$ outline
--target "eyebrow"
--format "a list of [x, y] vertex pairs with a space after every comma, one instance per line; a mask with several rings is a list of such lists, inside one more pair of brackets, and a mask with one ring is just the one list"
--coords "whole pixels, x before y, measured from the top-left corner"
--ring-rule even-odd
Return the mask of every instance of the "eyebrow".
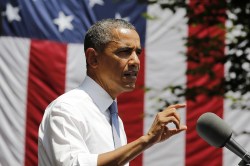
[[[116, 50], [116, 51], [120, 52], [119, 51], [132, 50], [133, 50], [133, 47], [132, 47], [124, 46], [126, 47], [121, 47]], [[140, 52], [141, 54], [142, 50], [141, 48], [140, 48], [136, 48], [136, 52]]]

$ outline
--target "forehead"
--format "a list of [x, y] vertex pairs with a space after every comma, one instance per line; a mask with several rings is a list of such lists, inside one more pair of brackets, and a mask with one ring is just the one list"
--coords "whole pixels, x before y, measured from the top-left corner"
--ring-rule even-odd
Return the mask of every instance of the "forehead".
[[112, 32], [113, 38], [111, 42], [112, 43], [114, 42], [118, 44], [135, 45], [138, 47], [139, 45], [140, 47], [140, 38], [138, 34], [135, 30], [131, 29], [123, 28], [115, 28], [117, 29], [113, 29]]

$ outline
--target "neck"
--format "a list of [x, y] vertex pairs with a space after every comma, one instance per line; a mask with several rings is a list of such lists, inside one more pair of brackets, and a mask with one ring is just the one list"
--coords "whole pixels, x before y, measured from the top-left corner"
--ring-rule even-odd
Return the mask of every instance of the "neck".
[[99, 76], [97, 75], [93, 72], [87, 72], [87, 75], [91, 78], [105, 90], [110, 96], [113, 100], [115, 100], [119, 94], [119, 93], [116, 92], [110, 88], [109, 87], [109, 86], [105, 84], [106, 83], [102, 81], [101, 77], [97, 77]]

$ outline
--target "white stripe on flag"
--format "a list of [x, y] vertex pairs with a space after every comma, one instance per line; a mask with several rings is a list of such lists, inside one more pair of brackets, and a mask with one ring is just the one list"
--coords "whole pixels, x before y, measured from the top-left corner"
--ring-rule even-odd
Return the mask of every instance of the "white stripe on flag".
[[23, 165], [24, 161], [24, 153], [26, 121], [26, 111], [27, 89], [28, 67], [29, 60], [30, 40], [26, 39], [17, 38], [9, 37], [1, 37], [0, 40], [0, 73], [0, 90], [1, 88], [0, 96], [1, 100], [0, 107], [1, 105], [0, 116], [0, 142], [1, 156], [0, 160], [2, 165]]
[[[243, 111], [239, 109], [237, 110], [232, 110], [231, 106], [230, 108], [231, 103], [229, 100], [225, 100], [224, 103], [224, 118], [225, 122], [229, 124], [229, 125], [237, 135], [233, 134], [233, 138], [243, 147], [248, 151], [250, 151], [250, 138], [249, 134], [243, 134], [243, 131], [250, 131], [250, 116], [249, 111]], [[224, 166], [233, 165], [238, 165], [241, 160], [237, 155], [225, 148], [223, 148], [223, 164]]]
[[[226, 123], [232, 128], [235, 133], [233, 137], [237, 142], [249, 152], [250, 152], [250, 135], [245, 133], [246, 134], [242, 133], [245, 131], [249, 132], [250, 130], [250, 114], [248, 110], [244, 110], [244, 111], [239, 108], [237, 109], [233, 109], [231, 108], [232, 102], [230, 99], [225, 99], [224, 102], [224, 117], [223, 117]], [[241, 160], [239, 157], [232, 152], [225, 148], [223, 148], [223, 164], [224, 166], [233, 165], [238, 165], [238, 164]], [[250, 98], [250, 92], [249, 92], [244, 95], [237, 93], [230, 93], [226, 94], [237, 98], [242, 98], [242, 102], [249, 103], [248, 99]], [[228, 62], [224, 65], [225, 69], [225, 75], [228, 75], [228, 72], [229, 68], [232, 64]], [[228, 36], [225, 38], [229, 39], [233, 36], [234, 36], [233, 32], [229, 32], [225, 35]], [[231, 28], [230, 26], [231, 24], [227, 20], [226, 25], [227, 28]], [[228, 48], [226, 48], [225, 50], [226, 56], [228, 53]], [[250, 104], [247, 105], [250, 106]]]
[[86, 75], [86, 66], [84, 50], [83, 44], [68, 44], [67, 49], [67, 55], [66, 74], [66, 86], [65, 90], [68, 91], [78, 86], [82, 82]]
[[[153, 121], [153, 118], [158, 108], [164, 106], [158, 100], [159, 97], [170, 101], [174, 99], [172, 94], [168, 91], [162, 91], [166, 86], [175, 85], [186, 85], [186, 77], [185, 73], [186, 69], [185, 55], [186, 49], [183, 38], [187, 36], [187, 30], [188, 26], [184, 17], [187, 11], [183, 10], [177, 10], [175, 14], [166, 9], [162, 10], [159, 5], [150, 5], [147, 12], [151, 15], [156, 16], [157, 20], [148, 20], [147, 23], [146, 42], [145, 75], [145, 86], [152, 89], [147, 92], [145, 96], [145, 112], [146, 116], [144, 122], [144, 132], [147, 132]], [[184, 165], [185, 161], [185, 133], [182, 133], [170, 139], [151, 148], [144, 153], [143, 162], [144, 166], [150, 165], [159, 166], [163, 165], [168, 166], [178, 165], [179, 166]], [[185, 125], [185, 119], [186, 115], [185, 110], [180, 110], [182, 121]]]

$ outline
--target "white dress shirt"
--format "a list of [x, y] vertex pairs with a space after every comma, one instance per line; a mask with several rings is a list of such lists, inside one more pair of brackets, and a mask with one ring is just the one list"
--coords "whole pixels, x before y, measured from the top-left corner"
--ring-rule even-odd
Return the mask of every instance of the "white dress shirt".
[[[81, 85], [81, 86], [62, 95], [50, 104], [46, 109], [41, 123], [39, 129], [38, 152], [38, 160], [39, 166], [51, 166], [62, 165], [69, 166], [73, 165], [86, 166], [97, 166], [98, 153], [99, 154], [114, 150], [114, 144], [112, 134], [112, 129], [110, 123], [110, 117], [108, 107], [112, 104], [113, 100], [105, 90], [89, 77], [87, 76]], [[121, 143], [124, 146], [127, 142], [123, 124], [120, 118], [119, 119]]]

